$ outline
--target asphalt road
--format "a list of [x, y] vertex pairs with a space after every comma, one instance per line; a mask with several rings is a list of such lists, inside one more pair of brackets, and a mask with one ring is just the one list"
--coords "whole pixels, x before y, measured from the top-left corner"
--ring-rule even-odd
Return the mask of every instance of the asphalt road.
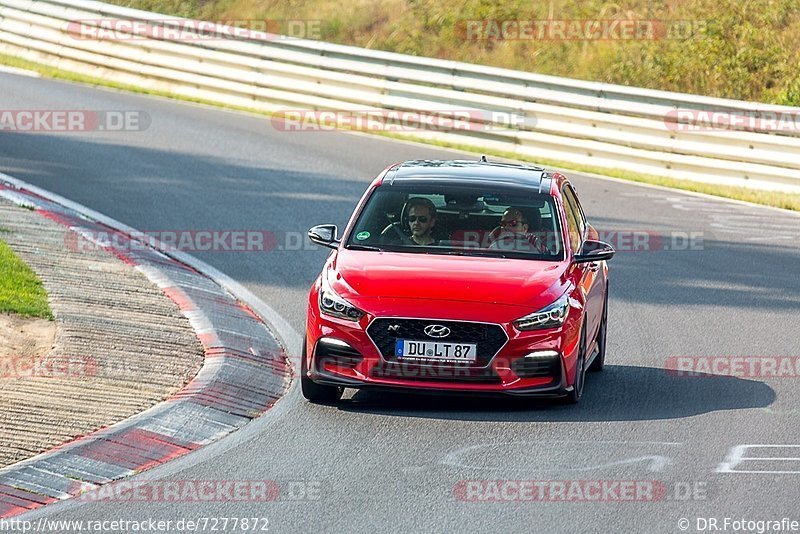
[[[168, 519], [207, 517], [267, 517], [272, 532], [466, 531], [607, 532], [697, 532], [697, 518], [767, 520], [800, 519], [797, 503], [800, 496], [800, 395], [797, 377], [673, 377], [664, 370], [669, 357], [800, 356], [800, 245], [797, 238], [800, 217], [772, 210], [572, 174], [590, 221], [601, 231], [653, 232], [673, 249], [694, 233], [692, 250], [620, 251], [612, 261], [607, 372], [590, 376], [581, 405], [366, 394], [351, 395], [337, 407], [309, 405], [294, 390], [273, 412], [231, 438], [145, 475], [170, 480], [275, 480], [281, 487], [281, 499], [266, 503], [73, 502], [57, 504], [38, 516], [61, 520]], [[255, 229], [275, 232], [280, 249], [266, 253], [238, 252], [198, 253], [199, 257], [240, 282], [284, 316], [298, 332], [303, 329], [307, 290], [327, 254], [296, 245], [308, 227], [318, 223], [344, 224], [370, 179], [389, 164], [407, 159], [461, 157], [450, 152], [352, 134], [276, 132], [268, 119], [50, 81], [0, 74], [1, 109], [85, 109], [145, 111], [152, 121], [147, 131], [52, 134], [0, 132], [0, 171], [43, 187], [142, 230]], [[632, 502], [606, 497], [596, 502], [464, 502], [457, 489], [465, 481], [659, 481], [668, 491], [663, 500]], [[720, 472], [733, 447], [758, 444], [783, 447], [741, 450], [745, 456], [774, 459], [728, 463], [735, 472]], [[679, 529], [681, 518], [689, 519], [688, 530]]]

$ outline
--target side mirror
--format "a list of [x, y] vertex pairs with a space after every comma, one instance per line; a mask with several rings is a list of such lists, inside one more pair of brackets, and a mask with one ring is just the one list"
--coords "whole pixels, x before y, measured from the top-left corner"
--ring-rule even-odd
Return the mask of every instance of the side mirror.
[[581, 252], [574, 256], [574, 263], [589, 263], [609, 260], [615, 255], [615, 249], [610, 244], [600, 241], [588, 240], [584, 242]]
[[338, 230], [336, 225], [330, 224], [324, 224], [312, 227], [307, 234], [310, 240], [315, 243], [332, 249], [336, 249], [340, 242], [337, 238]]

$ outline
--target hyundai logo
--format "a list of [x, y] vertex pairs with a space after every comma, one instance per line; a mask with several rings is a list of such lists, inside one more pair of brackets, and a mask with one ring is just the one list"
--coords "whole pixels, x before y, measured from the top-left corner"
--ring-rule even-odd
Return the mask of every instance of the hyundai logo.
[[435, 338], [444, 338], [450, 335], [451, 331], [448, 327], [442, 325], [432, 324], [434, 325], [429, 325], [424, 328], [424, 333], [430, 337]]

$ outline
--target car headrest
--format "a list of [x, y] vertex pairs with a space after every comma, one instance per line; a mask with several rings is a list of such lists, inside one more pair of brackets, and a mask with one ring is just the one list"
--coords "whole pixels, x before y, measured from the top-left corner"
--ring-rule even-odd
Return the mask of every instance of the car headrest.
[[534, 208], [529, 210], [526, 209], [522, 210], [525, 215], [528, 222], [529, 232], [539, 232], [542, 228], [542, 219], [540, 210]]

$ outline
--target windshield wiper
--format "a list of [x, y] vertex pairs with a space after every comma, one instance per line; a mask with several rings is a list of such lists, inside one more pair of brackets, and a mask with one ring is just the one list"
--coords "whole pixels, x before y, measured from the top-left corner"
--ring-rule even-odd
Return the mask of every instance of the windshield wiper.
[[370, 251], [384, 252], [385, 250], [381, 248], [367, 245], [351, 244], [353, 245], [347, 245], [347, 249], [351, 250]]
[[496, 253], [475, 251], [448, 251], [443, 254], [449, 255], [466, 256], [486, 257], [503, 258], [508, 257], [504, 254], [500, 253]]

